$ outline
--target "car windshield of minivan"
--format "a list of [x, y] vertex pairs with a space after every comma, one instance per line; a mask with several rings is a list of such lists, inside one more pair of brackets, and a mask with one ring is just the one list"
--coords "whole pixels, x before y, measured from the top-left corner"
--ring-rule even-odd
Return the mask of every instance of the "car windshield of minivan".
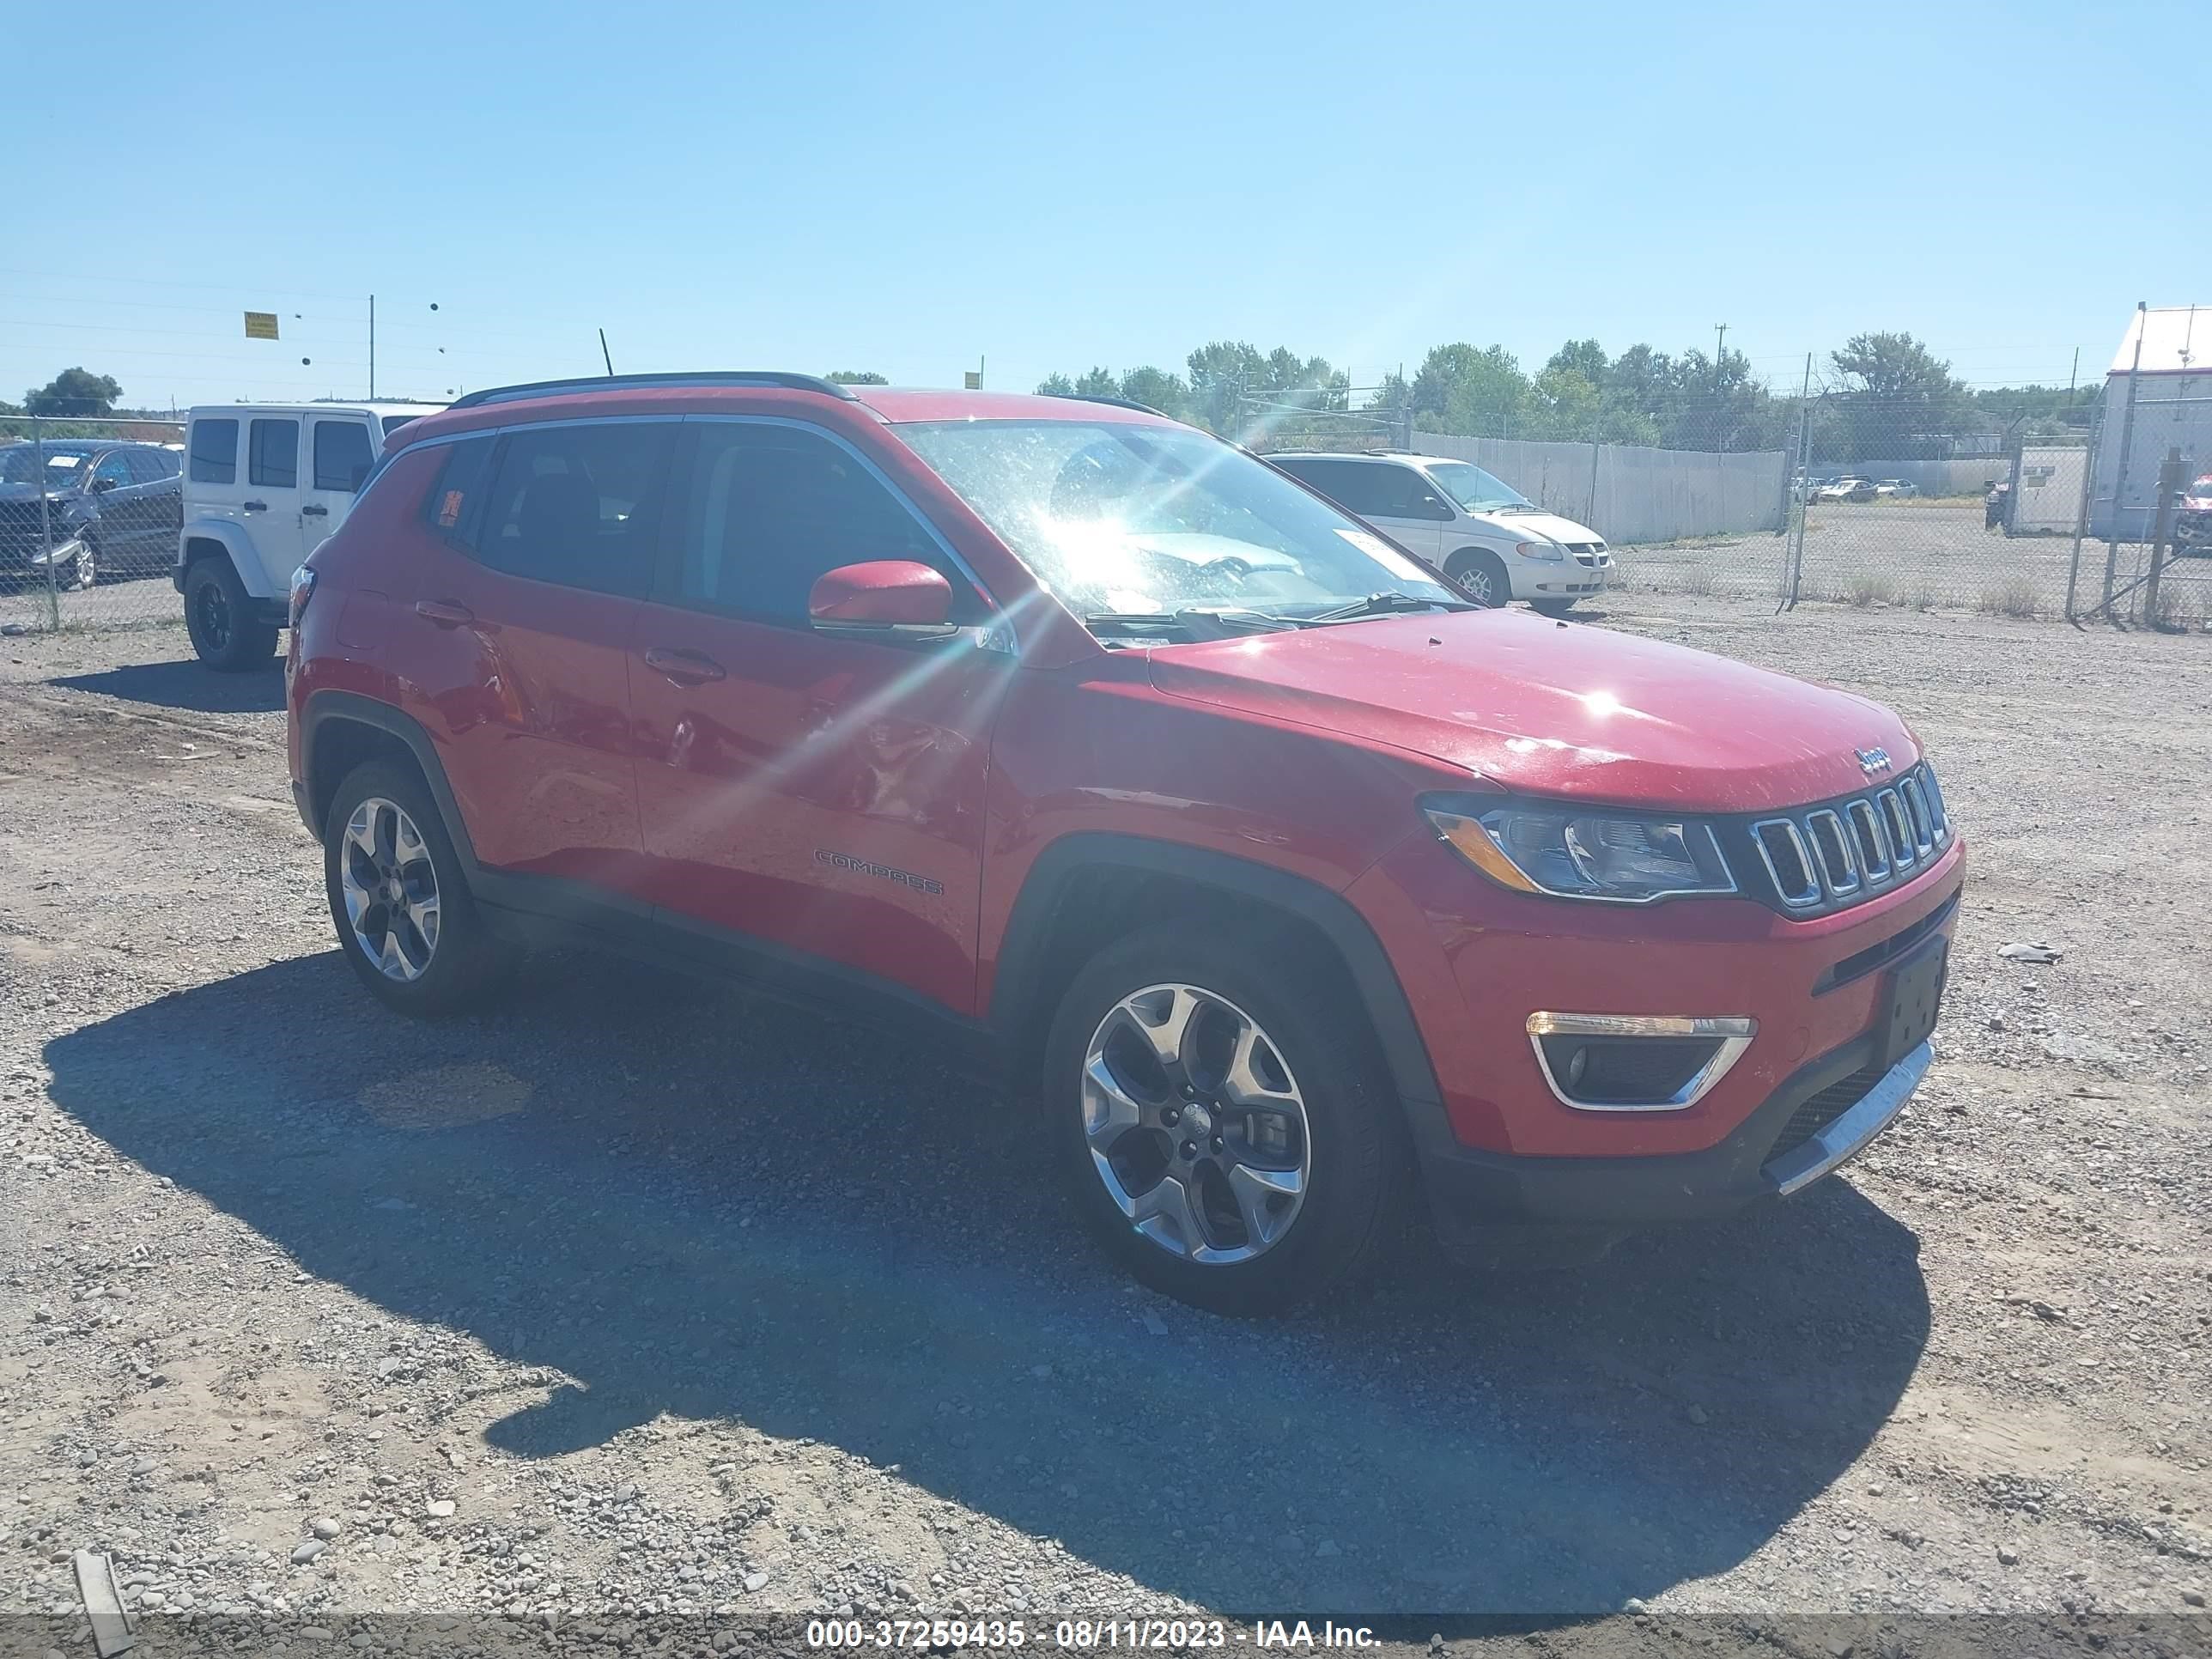
[[1391, 593], [1407, 606], [1462, 603], [1419, 564], [1264, 464], [1220, 441], [1188, 429], [1148, 425], [1048, 421], [975, 421], [902, 425], [898, 434], [1069, 607], [1101, 633], [1154, 624], [1185, 624], [1199, 615], [1222, 629], [1295, 624], [1355, 606], [1358, 616], [1387, 613], [1364, 602]]
[[50, 445], [44, 447], [42, 475], [36, 446], [23, 444], [0, 450], [0, 483], [30, 483], [41, 476], [51, 488], [69, 488], [90, 459], [90, 452], [58, 450]]
[[1521, 494], [1479, 466], [1462, 462], [1431, 463], [1426, 469], [1430, 478], [1468, 512], [1492, 511], [1509, 507], [1528, 507], [1533, 505]]

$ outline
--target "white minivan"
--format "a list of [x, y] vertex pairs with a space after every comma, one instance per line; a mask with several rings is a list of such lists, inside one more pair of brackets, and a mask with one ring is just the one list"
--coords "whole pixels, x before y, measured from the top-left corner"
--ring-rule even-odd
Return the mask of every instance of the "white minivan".
[[292, 572], [338, 526], [392, 434], [408, 422], [445, 406], [435, 404], [365, 402], [198, 406], [191, 410], [186, 436], [181, 528], [172, 580], [185, 598], [187, 628], [198, 655], [212, 667], [235, 672], [270, 659], [283, 625]]
[[1403, 453], [1355, 454], [1294, 451], [1264, 457], [1452, 577], [1473, 599], [1492, 607], [1522, 599], [1546, 614], [1564, 615], [1578, 599], [1603, 592], [1614, 563], [1599, 533], [1536, 506], [1496, 477], [1468, 461]]

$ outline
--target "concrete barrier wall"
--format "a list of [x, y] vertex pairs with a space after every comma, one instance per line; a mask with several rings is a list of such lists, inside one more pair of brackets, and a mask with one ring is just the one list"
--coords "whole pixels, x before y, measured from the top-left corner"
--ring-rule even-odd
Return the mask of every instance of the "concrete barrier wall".
[[1662, 542], [1695, 537], [1780, 531], [1786, 522], [1789, 458], [1784, 452], [1705, 453], [1588, 443], [1523, 441], [1416, 432], [1413, 443], [1419, 453], [1473, 461], [1551, 511], [1587, 525], [1613, 544]]

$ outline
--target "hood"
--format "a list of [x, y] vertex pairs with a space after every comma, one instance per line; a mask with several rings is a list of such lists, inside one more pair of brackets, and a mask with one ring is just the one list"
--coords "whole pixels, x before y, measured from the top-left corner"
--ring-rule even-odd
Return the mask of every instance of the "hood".
[[1524, 541], [1543, 539], [1570, 544], [1601, 542], [1605, 538], [1588, 527], [1546, 510], [1473, 514], [1476, 522], [1495, 529], [1509, 539]]
[[[37, 503], [42, 493], [36, 485], [29, 483], [0, 483], [0, 501]], [[73, 489], [49, 488], [44, 493], [47, 500], [58, 504], [65, 503], [76, 499], [79, 492]]]
[[1165, 695], [1316, 727], [1428, 757], [1513, 791], [1606, 803], [1721, 812], [1767, 811], [1838, 796], [1867, 784], [1856, 750], [1886, 749], [1898, 775], [1919, 757], [1917, 744], [1894, 713], [1863, 696], [1674, 644], [1499, 610], [1413, 615], [1154, 650], [1149, 662], [1153, 684]]

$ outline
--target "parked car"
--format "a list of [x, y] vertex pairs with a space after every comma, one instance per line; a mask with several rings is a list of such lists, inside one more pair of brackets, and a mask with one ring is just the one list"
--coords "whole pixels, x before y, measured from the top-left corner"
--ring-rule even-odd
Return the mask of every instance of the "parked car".
[[2212, 557], [2212, 473], [2206, 473], [2183, 488], [2174, 521], [2173, 550], [2177, 556]]
[[1917, 485], [1908, 481], [1898, 479], [1880, 480], [1874, 488], [1876, 499], [1905, 499], [1917, 496], [1920, 493]]
[[157, 574], [164, 568], [182, 516], [178, 457], [163, 445], [118, 441], [56, 440], [0, 448], [0, 582], [15, 587], [54, 584], [64, 588], [88, 588], [103, 574], [113, 579]]
[[187, 629], [198, 656], [213, 668], [232, 672], [269, 662], [276, 647], [290, 573], [340, 524], [393, 434], [443, 405], [365, 402], [358, 404], [198, 405], [189, 411], [181, 526], [171, 526], [172, 580], [185, 599]]
[[[1279, 1310], [1404, 1256], [1400, 1226], [1419, 1193], [1445, 1253], [1494, 1261], [1510, 1218], [1598, 1246], [1632, 1228], [1735, 1212], [1798, 1191], [1862, 1150], [1899, 1113], [1924, 1073], [1962, 880], [1962, 849], [1933, 773], [1905, 722], [1870, 700], [1665, 642], [1486, 609], [1316, 493], [1231, 446], [1134, 406], [1054, 398], [841, 386], [794, 374], [718, 374], [553, 382], [478, 392], [404, 430], [342, 526], [294, 577], [288, 674], [289, 772], [343, 953], [367, 989], [395, 1010], [435, 1014], [483, 999], [528, 945], [578, 939], [819, 1000], [910, 1042], [916, 1024], [1042, 1117], [1075, 1206], [1131, 1272], [1174, 1296], [1230, 1312]], [[948, 1193], [988, 1176], [945, 1170]]]
[[1267, 459], [1447, 574], [1476, 602], [1493, 607], [1523, 599], [1547, 614], [1562, 617], [1578, 599], [1601, 592], [1614, 564], [1603, 540], [1595, 531], [1537, 507], [1493, 475], [1466, 461], [1402, 453], [1366, 454], [1291, 452], [1269, 455]]
[[1840, 502], [1867, 503], [1876, 498], [1876, 486], [1870, 479], [1856, 477], [1844, 477], [1826, 483], [1815, 489], [1812, 499], [1816, 502]]

